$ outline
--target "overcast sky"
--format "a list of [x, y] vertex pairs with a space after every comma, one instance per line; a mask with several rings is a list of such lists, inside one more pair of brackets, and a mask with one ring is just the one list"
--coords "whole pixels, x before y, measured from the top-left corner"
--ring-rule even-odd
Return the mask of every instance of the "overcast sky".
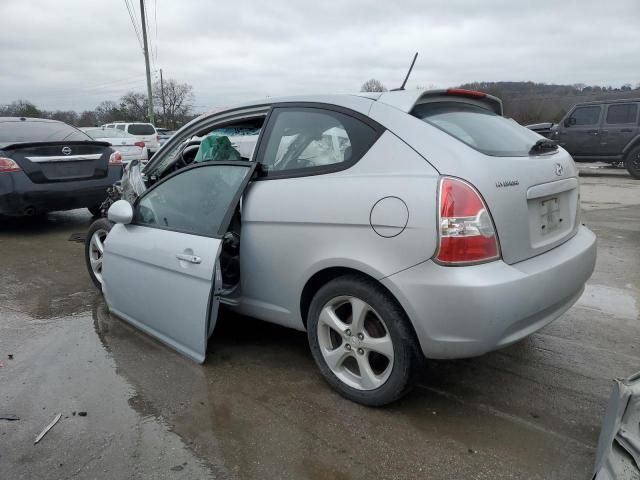
[[[426, 86], [446, 87], [472, 81], [527, 80], [550, 83], [615, 85], [640, 83], [640, 0], [554, 0], [550, 1], [488, 0], [304, 1], [282, 0], [254, 1], [178, 0], [146, 0], [154, 71], [162, 67], [164, 76], [193, 85], [198, 112], [255, 98], [313, 92], [354, 92], [370, 77], [378, 78], [390, 89], [400, 84], [415, 50], [421, 54], [407, 87]], [[123, 0], [0, 0], [0, 104], [24, 98], [45, 109], [93, 109], [101, 100], [116, 100], [128, 90], [145, 91], [143, 54]], [[135, 6], [136, 21], [139, 21], [139, 0], [130, 0]]]

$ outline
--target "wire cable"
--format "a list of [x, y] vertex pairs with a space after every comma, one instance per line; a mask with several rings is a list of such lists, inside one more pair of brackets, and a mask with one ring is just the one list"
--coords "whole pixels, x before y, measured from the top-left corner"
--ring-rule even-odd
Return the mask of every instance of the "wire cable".
[[141, 37], [141, 35], [138, 28], [136, 23], [134, 17], [132, 10], [133, 6], [129, 4], [129, 0], [123, 0], [127, 9], [132, 24], [139, 44], [142, 50], [144, 51], [143, 43]]

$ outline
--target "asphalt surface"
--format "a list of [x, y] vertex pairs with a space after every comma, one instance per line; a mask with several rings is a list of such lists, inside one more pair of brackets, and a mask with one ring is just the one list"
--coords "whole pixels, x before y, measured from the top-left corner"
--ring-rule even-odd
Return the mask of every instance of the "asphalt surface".
[[[68, 240], [71, 234], [86, 231], [91, 216], [83, 210], [0, 224], [0, 479], [67, 479], [228, 478], [357, 479], [361, 478], [500, 479], [590, 479], [599, 427], [614, 377], [627, 376], [640, 369], [639, 318], [640, 299], [640, 182], [618, 174], [582, 178], [582, 220], [599, 236], [597, 268], [581, 300], [558, 320], [517, 345], [471, 360], [429, 362], [414, 393], [387, 408], [369, 409], [346, 401], [328, 388], [315, 368], [303, 334], [255, 320], [223, 313], [210, 343], [207, 361], [202, 367], [187, 360], [109, 315], [85, 272], [82, 244]], [[63, 417], [36, 446], [33, 440], [59, 412]], [[20, 417], [17, 421], [1, 420], [7, 413]]]

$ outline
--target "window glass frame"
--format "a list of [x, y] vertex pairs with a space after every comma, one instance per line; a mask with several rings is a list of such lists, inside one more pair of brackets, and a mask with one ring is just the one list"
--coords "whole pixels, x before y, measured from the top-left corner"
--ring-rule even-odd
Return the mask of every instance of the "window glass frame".
[[[133, 207], [133, 221], [129, 224], [135, 226], [169, 231], [202, 237], [209, 238], [222, 239], [228, 228], [236, 208], [247, 186], [253, 179], [257, 165], [256, 162], [248, 161], [220, 161], [218, 162], [206, 162], [189, 166], [172, 173], [155, 184], [135, 200]], [[136, 221], [136, 215], [141, 201], [154, 190], [177, 176], [195, 169], [211, 167], [214, 168], [217, 166], [232, 166], [248, 168], [248, 173], [240, 185], [240, 187], [231, 201], [216, 234], [212, 235], [190, 231], [159, 225], [140, 223]]]
[[[604, 120], [604, 124], [609, 125], [635, 125], [638, 120], [638, 103], [632, 102], [626, 103], [618, 103], [608, 104], [607, 107], [606, 114]], [[609, 112], [612, 107], [618, 107], [620, 106], [630, 106], [635, 107], [635, 115], [632, 121], [628, 122], [623, 122], [609, 123]]]
[[386, 130], [383, 126], [369, 117], [353, 110], [335, 105], [312, 102], [284, 102], [273, 105], [264, 125], [254, 155], [256, 162], [261, 164], [267, 149], [268, 143], [275, 126], [275, 114], [281, 111], [316, 111], [320, 113], [339, 113], [350, 117], [365, 124], [374, 130], [374, 134], [370, 142], [363, 150], [361, 154], [346, 161], [325, 165], [285, 170], [273, 170], [261, 169], [260, 174], [256, 181], [303, 177], [327, 174], [342, 171], [352, 167], [368, 152]]
[[574, 118], [575, 112], [581, 109], [587, 109], [592, 108], [590, 109], [598, 108], [599, 112], [595, 123], [585, 124], [570, 123], [569, 126], [572, 127], [590, 127], [599, 126], [602, 122], [603, 109], [603, 105], [582, 105], [578, 106], [572, 110], [568, 118]]

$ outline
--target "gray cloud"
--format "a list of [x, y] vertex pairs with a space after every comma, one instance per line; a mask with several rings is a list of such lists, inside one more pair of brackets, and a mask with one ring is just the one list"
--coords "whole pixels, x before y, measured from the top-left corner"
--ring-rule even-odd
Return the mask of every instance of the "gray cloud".
[[[199, 111], [254, 98], [312, 92], [347, 92], [357, 90], [364, 81], [374, 76], [391, 88], [401, 82], [414, 50], [421, 53], [408, 87], [432, 85], [443, 87], [473, 81], [524, 80], [553, 83], [623, 84], [640, 82], [635, 60], [640, 55], [640, 44], [635, 40], [640, 12], [638, 0], [550, 1], [522, 2], [510, 0], [397, 1], [387, 2], [361, 0], [301, 2], [282, 0], [232, 2], [147, 0], [151, 42], [157, 53], [154, 69], [163, 68], [164, 75], [193, 85]], [[92, 108], [103, 99], [116, 99], [128, 90], [145, 90], [143, 57], [123, 2], [116, 0], [91, 1], [83, 0], [38, 1], [4, 0], [0, 2], [2, 65], [0, 69], [0, 104], [19, 98], [28, 99], [45, 109]], [[154, 5], [157, 1], [158, 34], [155, 38]]]

